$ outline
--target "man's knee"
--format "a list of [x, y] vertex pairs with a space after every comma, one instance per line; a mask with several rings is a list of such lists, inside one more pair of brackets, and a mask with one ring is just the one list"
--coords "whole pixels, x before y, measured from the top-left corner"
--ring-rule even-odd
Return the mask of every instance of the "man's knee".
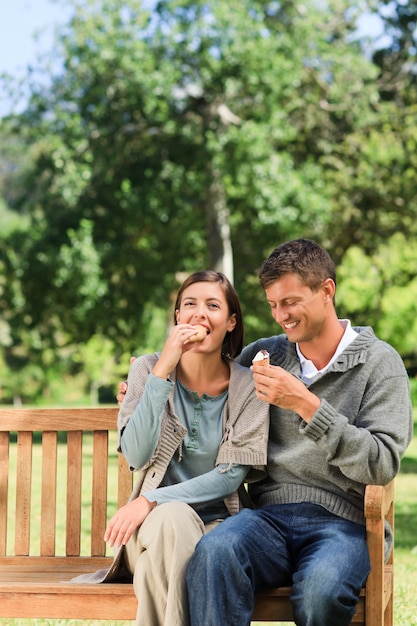
[[359, 591], [356, 591], [346, 584], [329, 568], [326, 572], [322, 572], [320, 576], [316, 574], [305, 577], [300, 584], [294, 584], [292, 601], [294, 606], [294, 614], [300, 624], [349, 624], [354, 613]]

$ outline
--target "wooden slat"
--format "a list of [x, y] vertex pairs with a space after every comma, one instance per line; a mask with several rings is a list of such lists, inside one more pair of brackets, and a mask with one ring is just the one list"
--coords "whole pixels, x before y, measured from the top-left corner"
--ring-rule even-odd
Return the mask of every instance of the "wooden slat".
[[7, 617], [12, 614], [18, 618], [79, 619], [106, 620], [105, 624], [113, 623], [117, 620], [134, 620], [137, 607], [137, 602], [132, 585], [117, 584], [95, 585], [78, 585], [76, 590], [73, 585], [58, 584], [50, 587], [44, 586], [40, 589], [34, 589], [30, 585], [22, 595], [23, 585], [15, 591], [11, 590], [4, 594], [0, 608], [0, 616]]
[[85, 408], [81, 409], [78, 408], [74, 409], [0, 409], [0, 431], [36, 431], [55, 430], [60, 431], [85, 430], [115, 430], [117, 427], [117, 416], [118, 412], [117, 408]]
[[[394, 546], [393, 546], [385, 569], [390, 571], [390, 575], [385, 575], [385, 580], [386, 584], [384, 588], [385, 603], [386, 609], [385, 608], [384, 624], [387, 626], [391, 626], [394, 622]], [[393, 532], [393, 536], [395, 536], [394, 513], [394, 481], [391, 484], [392, 491], [387, 495], [391, 500], [386, 518], [391, 527]]]
[[30, 523], [31, 501], [32, 460], [32, 432], [19, 432], [17, 443], [17, 462], [16, 485], [16, 505], [15, 546], [15, 553], [18, 555], [28, 555], [30, 548]]
[[95, 431], [93, 435], [93, 469], [92, 492], [92, 516], [91, 539], [91, 556], [101, 556], [105, 554], [105, 543], [103, 538], [106, 526], [107, 516], [107, 487], [108, 465], [108, 435], [107, 431]]
[[[385, 571], [384, 560], [384, 525], [383, 520], [390, 510], [393, 502], [393, 480], [387, 487], [383, 488], [376, 486], [369, 486], [366, 491], [365, 500], [365, 508], [367, 541], [369, 552], [372, 556], [372, 567], [366, 585], [366, 606], [367, 626], [382, 626], [384, 623], [384, 616], [386, 603], [381, 600], [385, 597], [385, 582], [384, 575]], [[389, 590], [388, 595], [392, 594], [392, 586]]]
[[389, 484], [382, 488], [377, 485], [369, 485], [366, 490], [364, 508], [365, 506], [365, 515], [367, 519], [381, 520], [388, 516], [394, 499], [394, 481], [391, 481]]
[[81, 520], [82, 469], [82, 431], [70, 431], [67, 436], [67, 473], [66, 496], [66, 554], [69, 556], [76, 556], [80, 554]]
[[109, 567], [112, 561], [111, 557], [92, 558], [88, 557], [32, 557], [28, 558], [10, 557], [4, 559], [0, 558], [0, 623], [4, 624], [2, 618], [14, 617], [62, 619], [101, 619], [111, 623], [117, 620], [134, 620], [136, 611], [137, 603], [132, 585], [122, 584], [73, 584], [67, 581], [80, 574], [91, 572]]
[[0, 557], [0, 587], [13, 581], [18, 582], [22, 579], [22, 575], [40, 572], [44, 572], [46, 580], [53, 580], [54, 575], [58, 581], [67, 580], [63, 573], [70, 570], [71, 574], [68, 578], [69, 581], [77, 572], [82, 573], [90, 572], [96, 569], [106, 568], [110, 566], [112, 562], [112, 556], [100, 557], [78, 556], [71, 557], [67, 556], [43, 557], [39, 556], [10, 556]]
[[[260, 592], [255, 595], [255, 605], [252, 617], [252, 621], [269, 621], [274, 622], [278, 621], [283, 622], [289, 621], [293, 623], [294, 619], [292, 605], [290, 599], [291, 588], [286, 587], [273, 589]], [[357, 625], [365, 625], [365, 590], [362, 588], [356, 611], [351, 623]]]
[[293, 613], [292, 606], [289, 597], [292, 588], [286, 587], [273, 590], [262, 592], [256, 599], [252, 620], [255, 621], [264, 621], [275, 620], [278, 614], [280, 621], [293, 621]]
[[45, 431], [42, 437], [42, 473], [41, 496], [41, 522], [40, 553], [44, 556], [55, 556], [56, 520], [56, 504], [57, 482], [57, 432]]
[[5, 555], [7, 548], [7, 530], [8, 508], [8, 486], [9, 464], [9, 434], [6, 432], [0, 432], [0, 511], [0, 555]]

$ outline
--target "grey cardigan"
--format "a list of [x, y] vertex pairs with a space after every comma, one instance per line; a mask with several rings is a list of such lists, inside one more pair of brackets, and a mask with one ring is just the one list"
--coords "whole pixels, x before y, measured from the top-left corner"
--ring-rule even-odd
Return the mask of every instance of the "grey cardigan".
[[[222, 417], [223, 425], [223, 437], [219, 447], [216, 464], [239, 464], [252, 466], [246, 480], [252, 482], [260, 479], [266, 475], [267, 449], [269, 422], [269, 405], [257, 399], [251, 372], [234, 361], [227, 359], [230, 370], [229, 391]], [[186, 431], [175, 412], [173, 396], [174, 387], [166, 404], [161, 424], [159, 440], [154, 453], [146, 465], [138, 470], [138, 476], [130, 500], [144, 492], [155, 489], [160, 485], [169, 464], [175, 453], [181, 456], [181, 447]], [[141, 398], [147, 379], [159, 357], [160, 353], [138, 357], [132, 365], [129, 372], [127, 393], [120, 410], [118, 419], [119, 443], [125, 427]], [[224, 499], [230, 515], [236, 513], [241, 507], [237, 491]], [[170, 374], [169, 380], [175, 383], [175, 371]]]

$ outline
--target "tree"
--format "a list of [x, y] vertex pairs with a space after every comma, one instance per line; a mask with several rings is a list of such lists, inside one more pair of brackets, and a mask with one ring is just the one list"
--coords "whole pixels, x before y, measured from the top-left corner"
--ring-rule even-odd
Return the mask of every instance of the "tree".
[[151, 7], [136, 0], [73, 0], [74, 16], [57, 38], [51, 84], [31, 84], [31, 98], [25, 113], [6, 121], [27, 148], [29, 166], [19, 172], [19, 190], [10, 206], [30, 219], [30, 238], [17, 231], [8, 236], [3, 257], [9, 297], [19, 297], [19, 307], [9, 316], [14, 344], [24, 326], [38, 333], [43, 344], [59, 351], [63, 345], [86, 341], [93, 336], [109, 337], [119, 355], [149, 343], [147, 333], [155, 311], [159, 320], [167, 308], [167, 294], [177, 289], [176, 274], [206, 267], [221, 268], [232, 275], [243, 303], [248, 340], [273, 330], [254, 269], [279, 241], [298, 236], [314, 237], [327, 246], [339, 262], [354, 243], [370, 255], [399, 228], [405, 230], [415, 217], [415, 203], [401, 204], [403, 187], [412, 175], [404, 177], [405, 152], [401, 137], [402, 116], [393, 116], [392, 103], [380, 99], [377, 68], [364, 55], [358, 42], [352, 39], [360, 4], [339, 0], [321, 3], [201, 0], [162, 0]]
[[410, 372], [416, 373], [417, 351], [417, 323], [415, 313], [415, 304], [417, 296], [416, 262], [417, 254], [417, 240], [410, 241], [401, 233], [396, 233], [385, 242], [380, 244], [371, 256], [358, 247], [352, 246], [346, 253], [338, 273], [340, 283], [337, 294], [339, 313], [353, 315], [356, 324], [373, 326], [377, 335], [382, 337], [400, 352]]

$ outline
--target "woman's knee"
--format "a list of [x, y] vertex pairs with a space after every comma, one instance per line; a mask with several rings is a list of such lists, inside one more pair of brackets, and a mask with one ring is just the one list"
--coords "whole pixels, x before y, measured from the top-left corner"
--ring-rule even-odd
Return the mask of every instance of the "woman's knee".
[[145, 520], [144, 525], [150, 526], [154, 529], [178, 529], [183, 534], [188, 525], [197, 526], [204, 533], [204, 525], [201, 519], [194, 510], [194, 509], [184, 502], [168, 502], [156, 506]]
[[173, 502], [159, 505], [153, 509], [139, 529], [136, 542], [139, 550], [146, 549], [150, 549], [154, 546], [158, 547], [164, 544], [175, 544], [185, 542], [189, 543], [193, 547], [204, 533], [204, 525], [200, 518], [190, 506], [181, 502]]

